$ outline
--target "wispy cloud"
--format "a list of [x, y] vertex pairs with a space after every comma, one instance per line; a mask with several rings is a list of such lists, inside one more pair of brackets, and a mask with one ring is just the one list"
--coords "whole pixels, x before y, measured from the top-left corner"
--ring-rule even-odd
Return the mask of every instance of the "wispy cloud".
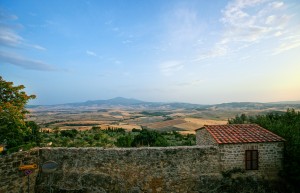
[[289, 37], [285, 38], [282, 39], [280, 44], [279, 47], [278, 47], [274, 50], [273, 55], [279, 54], [286, 51], [291, 50], [291, 49], [296, 48], [300, 46], [300, 34], [298, 35], [293, 35]]
[[166, 76], [170, 76], [174, 74], [176, 72], [181, 70], [184, 66], [182, 62], [181, 61], [177, 61], [173, 60], [175, 61], [166, 61], [162, 63], [161, 63], [159, 67], [162, 74]]
[[199, 39], [201, 39], [201, 34], [203, 31], [203, 24], [198, 15], [197, 11], [193, 8], [188, 6], [184, 6], [180, 5], [181, 6], [176, 7], [165, 13], [163, 20], [166, 28], [165, 33], [165, 38], [164, 45], [161, 45], [167, 49], [185, 49], [198, 42]]
[[0, 19], [0, 45], [3, 49], [0, 52], [0, 62], [10, 64], [21, 67], [25, 69], [37, 70], [46, 71], [52, 71], [57, 70], [50, 65], [46, 63], [41, 61], [28, 58], [15, 53], [13, 48], [32, 48], [36, 50], [46, 50], [45, 48], [39, 45], [34, 44], [30, 43], [17, 33], [17, 29], [22, 25], [13, 23], [12, 25], [11, 21], [17, 20], [19, 18], [17, 16], [13, 15], [1, 10]]
[[24, 41], [24, 39], [20, 36], [9, 26], [2, 23], [0, 23], [0, 44], [1, 46], [16, 47], [21, 45]]
[[125, 40], [121, 42], [124, 44], [128, 44], [132, 43], [132, 40], [128, 39]]
[[[259, 43], [266, 39], [275, 38], [286, 35], [290, 32], [292, 26], [288, 26], [290, 19], [291, 21], [292, 16], [286, 13], [286, 5], [282, 2], [277, 1], [271, 2], [268, 0], [236, 0], [231, 2], [230, 2], [222, 12], [223, 16], [220, 20], [223, 24], [225, 29], [224, 34], [220, 42], [225, 45], [232, 48], [232, 45], [237, 46], [233, 49], [239, 49], [248, 45], [255, 43]], [[287, 47], [293, 47], [297, 44], [292, 45]]]
[[192, 79], [194, 80], [183, 82], [182, 82], [175, 84], [174, 85], [181, 88], [184, 87], [194, 87], [199, 86], [205, 82], [204, 80], [200, 79]]
[[45, 50], [45, 48], [39, 45], [34, 44], [30, 43], [26, 40], [20, 35], [18, 34], [16, 30], [20, 28], [23, 28], [23, 26], [19, 24], [11, 24], [11, 21], [17, 20], [18, 18], [17, 16], [7, 13], [4, 11], [0, 16], [0, 44], [1, 46], [12, 47], [28, 47], [33, 48], [39, 50]]
[[34, 60], [22, 57], [22, 56], [5, 52], [1, 51], [0, 52], [0, 62], [10, 64], [21, 67], [25, 69], [35, 70], [44, 71], [54, 71], [58, 70], [52, 67], [52, 66], [48, 64], [38, 60]]
[[29, 47], [34, 48], [34, 49], [43, 51], [47, 49], [39, 45], [31, 44], [25, 44]]
[[[223, 56], [233, 52], [236, 52], [253, 45], [261, 43], [265, 40], [273, 38], [276, 42], [280, 42], [273, 54], [277, 54], [299, 46], [300, 37], [293, 38], [293, 41], [283, 39], [297, 32], [292, 29], [290, 22], [292, 18], [291, 14], [287, 14], [285, 3], [280, 1], [260, 0], [235, 0], [228, 3], [226, 7], [222, 11], [222, 16], [219, 21], [223, 24], [224, 30], [219, 34], [222, 34], [210, 51], [200, 53], [194, 61], [196, 61]], [[271, 50], [275, 48], [270, 48]]]
[[196, 62], [201, 61], [206, 59], [220, 57], [226, 55], [229, 51], [228, 47], [226, 46], [228, 45], [216, 44], [214, 48], [208, 51], [204, 52], [203, 52], [199, 54], [194, 59], [193, 58], [191, 62]]
[[92, 56], [97, 57], [98, 56], [95, 52], [88, 50], [86, 50], [86, 54]]

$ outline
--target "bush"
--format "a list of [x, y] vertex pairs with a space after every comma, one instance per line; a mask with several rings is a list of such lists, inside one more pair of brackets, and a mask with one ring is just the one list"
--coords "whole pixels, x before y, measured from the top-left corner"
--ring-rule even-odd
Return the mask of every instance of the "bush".
[[142, 130], [141, 130], [139, 134], [135, 136], [133, 141], [132, 144], [133, 147], [146, 146], [168, 146], [168, 142], [167, 141], [163, 135], [156, 131], [151, 131], [144, 129]]
[[78, 131], [74, 129], [70, 130], [63, 130], [59, 133], [61, 133], [61, 136], [72, 138], [74, 138], [78, 133]]
[[121, 147], [131, 147], [131, 145], [133, 141], [132, 136], [129, 134], [127, 134], [127, 135], [119, 137], [117, 140], [117, 142], [115, 144], [116, 146]]

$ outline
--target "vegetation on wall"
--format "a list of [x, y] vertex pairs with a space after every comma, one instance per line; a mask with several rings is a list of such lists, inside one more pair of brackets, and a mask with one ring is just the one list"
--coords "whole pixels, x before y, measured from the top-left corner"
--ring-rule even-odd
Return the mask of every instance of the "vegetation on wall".
[[290, 188], [296, 187], [300, 180], [300, 164], [299, 166], [300, 160], [300, 112], [297, 112], [293, 109], [289, 109], [284, 113], [271, 113], [264, 115], [250, 116], [244, 115], [246, 114], [238, 115], [232, 119], [228, 120], [228, 124], [234, 124], [253, 123], [257, 124], [269, 130], [282, 137], [287, 141], [285, 141], [284, 162], [284, 170], [281, 174], [283, 178], [287, 180], [291, 186]]

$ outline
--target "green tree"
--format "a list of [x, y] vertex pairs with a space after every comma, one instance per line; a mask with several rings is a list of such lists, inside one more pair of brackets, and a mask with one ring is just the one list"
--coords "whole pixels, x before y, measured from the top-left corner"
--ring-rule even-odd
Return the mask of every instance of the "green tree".
[[133, 142], [132, 141], [132, 146], [136, 147], [141, 146], [167, 146], [169, 145], [168, 142], [162, 134], [156, 131], [151, 131], [146, 129], [142, 129], [139, 133], [139, 134], [135, 136]]
[[5, 143], [8, 149], [19, 146], [26, 143], [26, 139], [29, 140], [27, 136], [31, 133], [29, 125], [26, 125], [25, 116], [28, 112], [25, 108], [25, 106], [30, 99], [34, 99], [36, 95], [27, 95], [23, 90], [25, 87], [22, 85], [14, 86], [13, 82], [6, 82], [0, 75], [0, 143]]
[[122, 136], [117, 139], [116, 146], [121, 147], [131, 147], [132, 142], [133, 140], [131, 135], [129, 134], [125, 134], [127, 135]]
[[27, 128], [28, 126], [30, 130], [30, 134], [29, 132], [27, 137], [29, 142], [30, 141], [35, 142], [38, 146], [40, 145], [42, 138], [40, 131], [40, 126], [35, 123], [37, 122], [31, 121], [27, 121], [26, 124]]
[[78, 133], [79, 132], [75, 129], [71, 129], [73, 130], [63, 130], [60, 132], [61, 136], [65, 137], [74, 138], [75, 138], [75, 137]]

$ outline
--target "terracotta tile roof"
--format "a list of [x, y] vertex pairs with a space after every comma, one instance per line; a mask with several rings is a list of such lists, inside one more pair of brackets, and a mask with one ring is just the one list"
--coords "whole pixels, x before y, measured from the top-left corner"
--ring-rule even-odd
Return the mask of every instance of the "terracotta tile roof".
[[207, 130], [213, 137], [217, 142], [218, 144], [239, 143], [251, 143], [268, 142], [285, 141], [283, 138], [275, 134], [268, 130], [263, 128], [258, 125], [254, 124], [228, 124], [226, 125], [205, 125], [203, 128]]

